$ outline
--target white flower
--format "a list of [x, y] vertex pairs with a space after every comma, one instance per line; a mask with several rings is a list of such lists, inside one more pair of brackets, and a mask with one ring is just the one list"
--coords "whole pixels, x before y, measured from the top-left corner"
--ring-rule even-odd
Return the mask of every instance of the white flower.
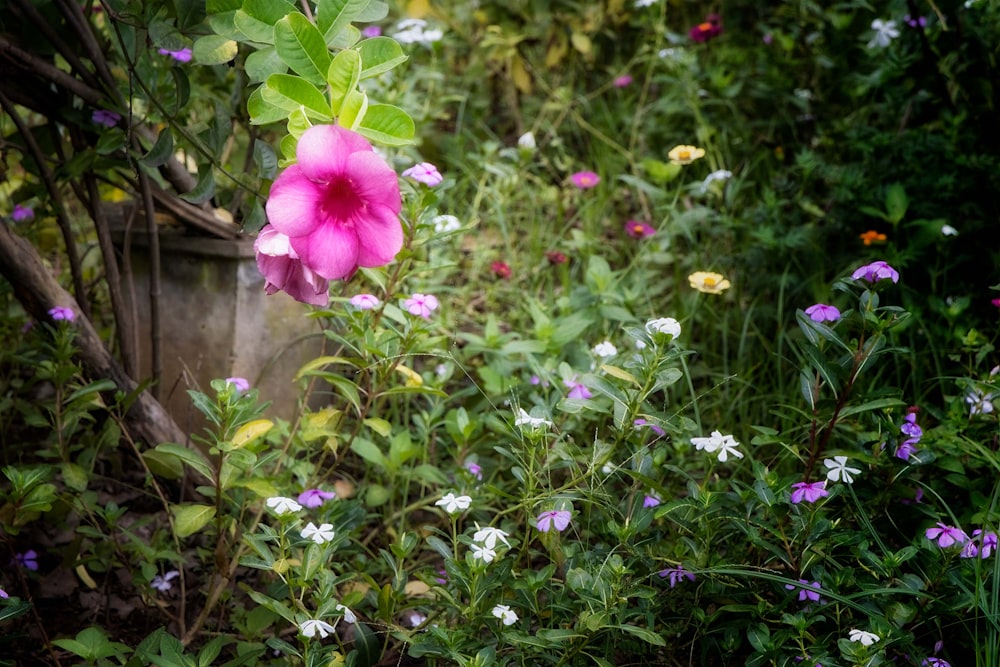
[[334, 539], [335, 535], [332, 524], [328, 523], [324, 523], [317, 527], [313, 522], [309, 522], [306, 527], [301, 530], [301, 536], [306, 539], [312, 539], [316, 544], [321, 545]]
[[994, 412], [994, 406], [992, 402], [994, 396], [990, 393], [985, 393], [983, 390], [973, 389], [966, 395], [965, 399], [966, 403], [970, 405], [970, 416], [981, 414], [988, 414]]
[[843, 456], [834, 456], [833, 459], [824, 459], [824, 466], [828, 468], [827, 479], [834, 482], [842, 481], [850, 485], [854, 480], [854, 475], [860, 474], [862, 470], [846, 466], [849, 457]]
[[592, 351], [597, 357], [606, 358], [614, 356], [618, 353], [617, 348], [609, 341], [605, 340], [595, 345]]
[[635, 339], [635, 346], [637, 350], [642, 350], [646, 348], [647, 346], [645, 342], [639, 339]]
[[335, 631], [335, 627], [321, 620], [310, 619], [305, 621], [298, 626], [305, 637], [312, 638], [319, 634], [320, 638], [325, 638]]
[[849, 639], [853, 642], [859, 642], [866, 646], [870, 646], [876, 642], [880, 641], [880, 637], [873, 633], [857, 629], [851, 629], [849, 632]]
[[517, 614], [513, 611], [512, 611], [508, 605], [497, 604], [492, 610], [492, 615], [499, 619], [501, 619], [504, 625], [509, 626], [517, 622], [518, 618]]
[[521, 135], [517, 140], [517, 144], [520, 148], [528, 150], [534, 150], [536, 147], [536, 141], [533, 133], [530, 131]]
[[897, 38], [900, 34], [896, 26], [896, 22], [891, 20], [885, 21], [881, 19], [874, 19], [871, 24], [871, 29], [876, 32], [873, 37], [868, 43], [868, 48], [878, 47], [883, 48], [887, 47], [893, 39]]
[[643, 8], [651, 6], [656, 3], [657, 0], [635, 0], [635, 8]]
[[335, 607], [335, 610], [343, 612], [343, 617], [345, 621], [350, 624], [353, 624], [357, 622], [357, 617], [349, 608], [342, 604], [338, 603]]
[[426, 620], [426, 616], [414, 611], [409, 613], [407, 617], [407, 620], [411, 627], [417, 627], [422, 624]]
[[743, 458], [743, 453], [738, 450], [739, 443], [734, 440], [732, 436], [725, 436], [719, 448], [717, 457], [720, 462], [726, 462], [730, 455], [739, 458]]
[[278, 496], [266, 499], [266, 505], [273, 510], [277, 515], [281, 515], [299, 512], [303, 507], [292, 498]]
[[708, 186], [714, 181], [719, 180], [727, 180], [733, 176], [732, 172], [728, 170], [716, 170], [709, 174], [704, 180], [701, 186], [701, 190], [703, 193], [707, 191]]
[[947, 236], [957, 236], [958, 234], [957, 229], [950, 225], [946, 224], [941, 227], [940, 231], [942, 235]]
[[397, 25], [397, 31], [393, 36], [395, 40], [402, 44], [419, 43], [428, 45], [440, 40], [444, 33], [439, 29], [427, 29], [427, 22], [421, 19], [412, 18], [400, 21]]
[[496, 558], [497, 554], [494, 549], [486, 546], [481, 546], [477, 544], [472, 544], [470, 547], [473, 553], [473, 559], [482, 560], [486, 563], [490, 563]]
[[154, 588], [162, 592], [166, 592], [172, 589], [172, 585], [171, 580], [179, 576], [179, 572], [176, 570], [171, 570], [162, 575], [158, 575], [154, 577], [150, 584]]
[[691, 443], [695, 445], [697, 450], [703, 450], [708, 453], [712, 453], [720, 449], [727, 440], [735, 441], [731, 435], [724, 436], [718, 431], [713, 431], [709, 437], [695, 437], [690, 439]]
[[436, 234], [444, 234], [456, 231], [461, 228], [461, 223], [459, 219], [453, 215], [444, 214], [435, 216], [432, 220], [432, 223]]
[[481, 544], [490, 549], [494, 549], [498, 541], [501, 542], [509, 548], [510, 546], [506, 538], [510, 535], [506, 532], [497, 528], [489, 526], [481, 529], [476, 523], [477, 530], [473, 536], [473, 541]]
[[514, 424], [516, 426], [524, 426], [526, 425], [531, 428], [536, 428], [552, 426], [552, 422], [544, 419], [530, 416], [523, 408], [518, 408], [518, 415], [515, 419]]
[[645, 328], [646, 332], [651, 336], [658, 334], [669, 335], [675, 339], [679, 337], [681, 333], [681, 327], [679, 323], [675, 318], [660, 318], [647, 321]]
[[471, 504], [471, 497], [466, 495], [456, 496], [453, 492], [449, 492], [435, 503], [436, 506], [442, 506], [448, 514], [453, 514], [459, 511], [467, 510]]

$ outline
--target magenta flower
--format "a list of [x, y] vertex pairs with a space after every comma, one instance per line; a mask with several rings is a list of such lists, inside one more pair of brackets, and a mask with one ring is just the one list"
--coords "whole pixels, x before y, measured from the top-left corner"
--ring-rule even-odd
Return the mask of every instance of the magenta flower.
[[463, 467], [478, 480], [482, 482], [483, 476], [482, 471], [482, 467], [478, 464], [471, 461], [466, 461]]
[[570, 389], [567, 395], [568, 398], [573, 399], [579, 399], [583, 400], [592, 398], [592, 394], [588, 388], [581, 383], [577, 382], [575, 376], [572, 380], [563, 380], [564, 385]]
[[324, 279], [333, 280], [349, 277], [359, 267], [376, 267], [390, 263], [402, 247], [403, 233], [398, 216], [402, 205], [397, 175], [360, 134], [334, 125], [319, 125], [306, 130], [299, 139], [296, 150], [297, 163], [281, 173], [272, 185], [266, 207], [267, 216], [273, 228], [290, 238], [290, 246], [303, 266]]
[[946, 548], [956, 544], [961, 544], [965, 542], [970, 538], [960, 529], [937, 522], [936, 527], [929, 528], [925, 532], [925, 537], [932, 541], [936, 541], [940, 548]]
[[442, 176], [435, 165], [427, 162], [421, 162], [403, 171], [402, 175], [413, 179], [430, 187], [434, 187], [440, 184], [443, 180]]
[[193, 54], [191, 48], [186, 47], [176, 51], [163, 48], [158, 49], [158, 53], [161, 55], [166, 55], [171, 57], [178, 62], [186, 63], [191, 61]]
[[817, 303], [805, 309], [805, 314], [809, 316], [813, 321], [818, 322], [830, 321], [831, 322], [838, 320], [841, 316], [840, 310], [833, 306], [820, 303]]
[[70, 322], [75, 320], [75, 313], [72, 308], [68, 307], [57, 306], [48, 310], [49, 316], [55, 321], [65, 321]]
[[627, 74], [614, 78], [613, 83], [614, 87], [621, 88], [627, 87], [632, 84], [634, 80], [632, 76]]
[[589, 189], [595, 187], [600, 183], [601, 179], [599, 175], [592, 171], [581, 171], [571, 175], [571, 181], [578, 189]]
[[32, 208], [21, 204], [15, 204], [11, 214], [11, 219], [15, 222], [24, 222], [34, 220], [34, 212]]
[[978, 556], [983, 559], [989, 558], [998, 545], [998, 538], [996, 533], [992, 532], [988, 532], [984, 533], [980, 528], [973, 531], [972, 537], [965, 544], [960, 555], [963, 558], [973, 558]]
[[[799, 587], [793, 584], [786, 584], [785, 589], [794, 591], [797, 588], [799, 588], [798, 601], [820, 601], [820, 595], [818, 592]], [[804, 579], [798, 579], [799, 583], [803, 584], [810, 585], [816, 588], [821, 588], [820, 584], [816, 581], [810, 582]]]
[[370, 25], [361, 30], [362, 37], [370, 38], [377, 37], [382, 35], [382, 30], [380, 26], [374, 25]]
[[379, 299], [373, 295], [369, 294], [359, 294], [352, 297], [349, 303], [354, 307], [360, 310], [369, 310], [378, 307], [381, 303]]
[[681, 564], [676, 567], [662, 570], [658, 573], [660, 577], [668, 578], [670, 587], [673, 588], [685, 578], [691, 581], [695, 581], [695, 575], [685, 569]]
[[246, 378], [233, 376], [225, 379], [226, 384], [233, 386], [238, 394], [246, 392], [250, 389], [250, 383]]
[[704, 22], [692, 27], [689, 31], [689, 36], [694, 42], [702, 43], [719, 35], [722, 31], [720, 17], [716, 14], [709, 14]]
[[15, 554], [15, 562], [20, 566], [33, 571], [37, 571], [39, 567], [37, 559], [37, 553], [33, 550], [28, 549], [26, 552]]
[[435, 296], [416, 293], [403, 302], [404, 309], [412, 315], [421, 317], [425, 319], [429, 319], [431, 312], [435, 310], [439, 307], [439, 301]]
[[825, 480], [811, 483], [803, 482], [796, 483], [792, 485], [791, 504], [797, 504], [803, 501], [813, 503], [822, 497], [828, 496], [829, 494], [825, 487]]
[[570, 522], [571, 516], [571, 512], [564, 510], [553, 510], [542, 512], [536, 519], [536, 528], [541, 532], [548, 532], [554, 527], [556, 531], [561, 532], [567, 528]]
[[113, 127], [121, 120], [122, 116], [114, 111], [100, 109], [93, 111], [92, 118], [92, 122], [107, 127]]
[[633, 425], [638, 427], [645, 426], [649, 427], [655, 433], [662, 438], [666, 435], [664, 429], [663, 429], [657, 425], [650, 422], [643, 418], [638, 418], [634, 420]]
[[921, 427], [916, 422], [916, 411], [911, 411], [906, 416], [903, 423], [900, 428], [902, 433], [908, 436], [899, 446], [895, 453], [895, 457], [908, 461], [910, 456], [916, 451], [916, 446], [923, 434]]
[[625, 231], [631, 238], [646, 238], [655, 234], [656, 232], [655, 228], [645, 222], [630, 220], [624, 224]]
[[318, 488], [307, 489], [300, 493], [297, 499], [298, 503], [309, 508], [316, 508], [322, 506], [326, 500], [334, 499], [337, 495], [333, 492], [329, 492]]
[[272, 225], [267, 225], [259, 231], [254, 246], [258, 268], [265, 279], [265, 292], [270, 295], [283, 291], [298, 301], [317, 306], [326, 306], [329, 301], [329, 281], [319, 275], [303, 263], [292, 246], [290, 238], [280, 232]]
[[892, 267], [884, 261], [877, 261], [860, 267], [852, 273], [852, 278], [856, 280], [865, 280], [871, 283], [876, 283], [884, 279], [890, 279], [893, 283], [897, 283], [899, 278], [898, 272]]

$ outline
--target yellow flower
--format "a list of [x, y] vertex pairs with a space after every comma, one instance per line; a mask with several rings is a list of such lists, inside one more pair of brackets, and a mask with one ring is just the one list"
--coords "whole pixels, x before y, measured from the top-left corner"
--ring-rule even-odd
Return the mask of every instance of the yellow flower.
[[687, 165], [700, 158], [704, 157], [705, 153], [704, 149], [693, 146], [685, 145], [677, 145], [667, 154], [672, 164]]
[[718, 273], [698, 271], [689, 276], [689, 281], [691, 286], [701, 292], [712, 294], [720, 294], [731, 286], [731, 282], [722, 275]]

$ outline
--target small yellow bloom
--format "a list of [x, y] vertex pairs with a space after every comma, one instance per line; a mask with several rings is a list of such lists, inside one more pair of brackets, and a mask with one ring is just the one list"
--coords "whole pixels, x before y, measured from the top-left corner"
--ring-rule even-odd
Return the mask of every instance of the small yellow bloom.
[[689, 276], [689, 281], [691, 286], [701, 292], [712, 294], [720, 294], [731, 286], [731, 282], [722, 275], [718, 273], [698, 271]]
[[686, 165], [691, 163], [700, 158], [704, 157], [705, 153], [704, 149], [693, 146], [685, 145], [677, 145], [667, 154], [672, 164]]
[[859, 237], [865, 246], [869, 246], [875, 243], [881, 243], [887, 240], [886, 234], [878, 232], [874, 230], [869, 230], [859, 235]]

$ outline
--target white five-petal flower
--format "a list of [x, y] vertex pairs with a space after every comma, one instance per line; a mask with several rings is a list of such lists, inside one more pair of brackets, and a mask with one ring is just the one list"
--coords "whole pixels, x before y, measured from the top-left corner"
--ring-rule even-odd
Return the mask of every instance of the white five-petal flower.
[[510, 545], [506, 538], [510, 535], [501, 529], [489, 526], [481, 529], [476, 523], [477, 530], [473, 536], [473, 541], [481, 544], [490, 549], [494, 549], [498, 542], [502, 542], [505, 546], [510, 547]]
[[490, 563], [495, 559], [497, 555], [496, 551], [492, 548], [473, 543], [470, 547], [472, 551], [474, 559], [481, 560], [486, 563]]
[[651, 336], [658, 334], [669, 335], [675, 339], [679, 337], [681, 333], [681, 327], [679, 323], [675, 318], [659, 318], [647, 321], [645, 325], [646, 332]]
[[277, 496], [266, 499], [266, 505], [273, 510], [275, 514], [280, 515], [299, 512], [303, 507], [292, 498]]
[[321, 620], [310, 619], [305, 621], [298, 626], [305, 637], [312, 638], [318, 634], [321, 638], [325, 638], [336, 630], [333, 626]]
[[552, 426], [552, 422], [541, 418], [533, 417], [522, 408], [518, 408], [518, 415], [515, 419], [514, 426], [527, 426], [531, 428], [536, 428]]
[[883, 48], [889, 46], [893, 39], [899, 37], [900, 33], [896, 26], [896, 21], [890, 20], [874, 19], [871, 24], [871, 28], [875, 33], [872, 39], [868, 43], [868, 48], [878, 47]]
[[618, 352], [617, 348], [609, 341], [605, 340], [595, 345], [592, 351], [597, 357], [604, 358], [615, 356]]
[[877, 634], [857, 629], [851, 629], [849, 632], [849, 639], [853, 642], [859, 642], [865, 646], [869, 646], [881, 640]]
[[854, 480], [854, 476], [861, 473], [860, 469], [846, 466], [849, 457], [843, 456], [834, 456], [833, 459], [824, 459], [824, 466], [828, 468], [827, 479], [834, 482], [842, 481], [850, 485]]
[[434, 505], [443, 507], [448, 514], [453, 514], [457, 512], [467, 510], [471, 504], [471, 497], [466, 495], [456, 496], [453, 492], [449, 492], [440, 499]]
[[301, 536], [306, 539], [311, 539], [317, 544], [321, 545], [334, 539], [335, 535], [332, 524], [324, 523], [317, 527], [313, 522], [309, 522], [306, 527], [302, 529]]
[[497, 604], [492, 610], [492, 615], [501, 620], [505, 626], [509, 626], [517, 622], [518, 618], [517, 614], [507, 605]]
[[743, 453], [738, 450], [739, 443], [730, 435], [725, 437], [718, 449], [717, 459], [721, 462], [726, 462], [729, 456], [732, 456], [736, 458], [743, 458]]
[[343, 612], [343, 617], [345, 621], [350, 624], [353, 624], [357, 622], [357, 618], [353, 611], [344, 605], [338, 603], [335, 608], [335, 610]]

